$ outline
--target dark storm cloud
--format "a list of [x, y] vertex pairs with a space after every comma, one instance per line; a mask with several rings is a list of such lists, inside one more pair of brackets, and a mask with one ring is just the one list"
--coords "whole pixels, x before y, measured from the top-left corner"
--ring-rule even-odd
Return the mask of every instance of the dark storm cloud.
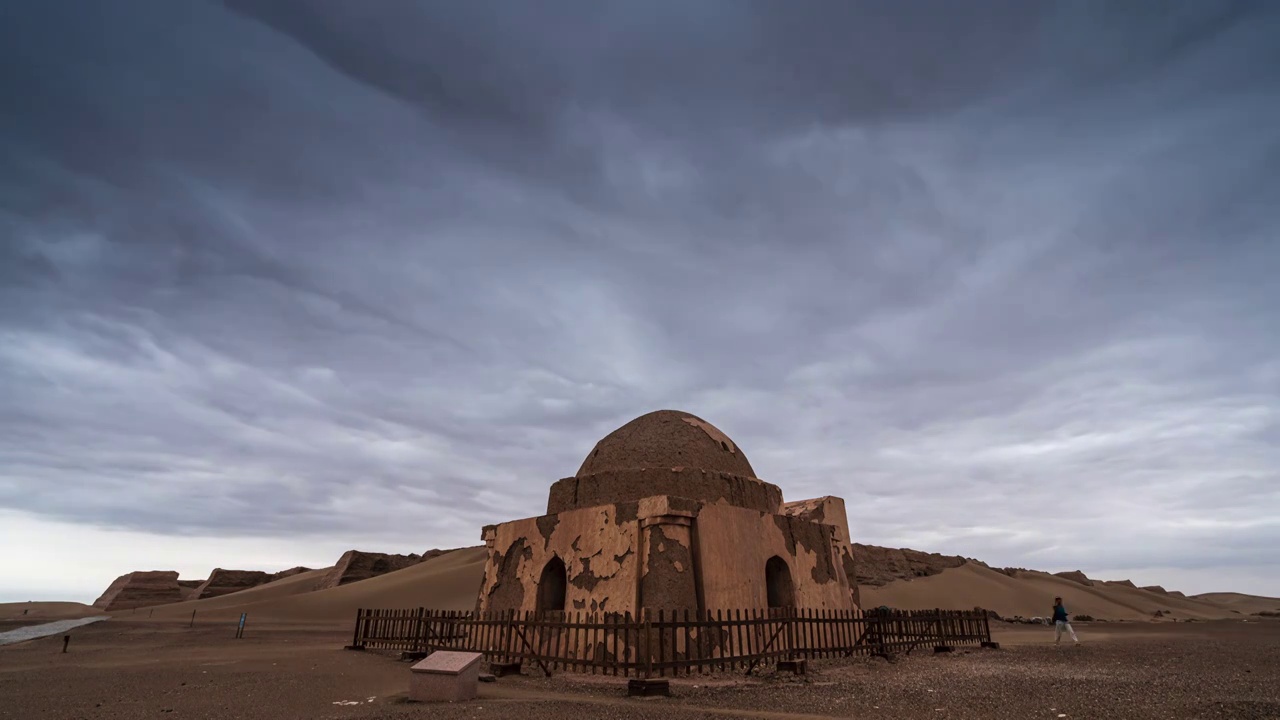
[[1280, 158], [1280, 22], [1271, 3], [1162, 4], [930, 3], [368, 3], [364, 2], [42, 3], [7, 10], [0, 35], [0, 143], [0, 505], [39, 517], [176, 535], [333, 536], [418, 547], [476, 542], [479, 524], [540, 512], [549, 482], [573, 472], [597, 436], [655, 407], [682, 407], [720, 424], [791, 497], [843, 493], [858, 539], [969, 554], [994, 562], [1041, 567], [1268, 565], [1275, 537], [1280, 324], [1275, 322]]

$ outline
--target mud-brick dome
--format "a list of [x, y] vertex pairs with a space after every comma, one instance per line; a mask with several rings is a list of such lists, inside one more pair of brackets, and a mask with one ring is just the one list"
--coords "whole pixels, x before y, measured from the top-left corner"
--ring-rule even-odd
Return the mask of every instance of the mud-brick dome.
[[641, 416], [616, 429], [597, 443], [576, 473], [579, 478], [603, 472], [649, 468], [656, 469], [686, 468], [728, 473], [733, 475], [755, 478], [755, 472], [741, 448], [712, 424], [690, 413], [671, 410], [659, 410]]

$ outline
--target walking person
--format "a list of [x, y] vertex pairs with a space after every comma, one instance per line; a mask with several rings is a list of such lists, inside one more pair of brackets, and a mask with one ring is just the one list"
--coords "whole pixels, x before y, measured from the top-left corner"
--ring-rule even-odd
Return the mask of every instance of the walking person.
[[1079, 640], [1070, 623], [1068, 614], [1065, 608], [1061, 597], [1056, 597], [1053, 609], [1053, 620], [1055, 627], [1055, 645], [1061, 644], [1060, 643], [1064, 629], [1069, 634], [1074, 644], [1079, 644]]

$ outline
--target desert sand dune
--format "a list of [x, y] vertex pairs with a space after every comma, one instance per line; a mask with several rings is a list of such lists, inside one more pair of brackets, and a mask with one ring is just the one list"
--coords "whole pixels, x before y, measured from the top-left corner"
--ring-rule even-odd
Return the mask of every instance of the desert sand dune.
[[[1205, 620], [1240, 616], [1229, 609], [1199, 600], [1179, 598], [1118, 584], [1086, 586], [1071, 580], [1036, 571], [1020, 571], [1011, 576], [976, 563], [967, 563], [927, 577], [895, 581], [881, 587], [863, 587], [864, 607], [973, 609], [980, 606], [1007, 616], [1020, 615], [1028, 617], [1049, 615], [1054, 596], [1062, 596], [1071, 612], [1111, 620], [1151, 620], [1158, 610], [1172, 618]], [[326, 570], [315, 571], [223, 597], [164, 606], [155, 610], [155, 616], [187, 617], [194, 608], [201, 617], [232, 618], [242, 612], [272, 620], [311, 622], [346, 621], [360, 608], [409, 608], [422, 606], [435, 609], [472, 610], [484, 567], [485, 549], [471, 547], [374, 578], [337, 587], [319, 588]]]
[[320, 587], [331, 568], [323, 568], [294, 575], [266, 584], [233, 593], [212, 598], [170, 604], [146, 609], [148, 611], [153, 610], [156, 617], [178, 614], [185, 614], [189, 616], [192, 610], [209, 611], [237, 608], [246, 605], [277, 600], [315, 591]]
[[[1232, 614], [1217, 606], [1170, 595], [1164, 592], [1157, 592], [1139, 588], [1129, 581], [1121, 581], [1112, 583], [1100, 583], [1084, 588], [1086, 592], [1094, 593], [1098, 597], [1132, 610], [1143, 617], [1150, 618], [1157, 612], [1179, 619], [1197, 619], [1204, 620], [1228, 617]], [[1016, 578], [1027, 580], [1042, 580], [1055, 577], [1046, 573], [1034, 571], [1019, 572]], [[1073, 612], [1091, 614], [1100, 617], [1110, 617], [1071, 608]]]
[[862, 596], [865, 607], [887, 606], [905, 609], [923, 609], [936, 607], [959, 610], [980, 607], [996, 611], [1004, 616], [1020, 615], [1027, 617], [1050, 615], [1054, 596], [1061, 596], [1069, 610], [1076, 615], [1086, 614], [1110, 620], [1149, 620], [1158, 609], [1178, 619], [1213, 619], [1235, 616], [1229, 610], [1203, 602], [1165, 596], [1143, 590], [1116, 585], [1085, 586], [1067, 579], [1040, 572], [1019, 572], [1015, 578], [973, 562], [928, 577], [896, 581], [882, 587], [863, 587]]
[[77, 618], [95, 616], [103, 614], [102, 610], [85, 604], [73, 602], [18, 602], [14, 603], [0, 603], [0, 620], [53, 620]]
[[[1068, 579], [1036, 571], [1020, 571], [1011, 576], [976, 563], [967, 563], [927, 577], [895, 581], [881, 587], [862, 587], [864, 607], [973, 609], [982, 606], [1006, 616], [1047, 616], [1051, 611], [1053, 597], [1061, 595], [1072, 613], [1111, 620], [1151, 620], [1158, 610], [1170, 618], [1203, 620], [1240, 617], [1231, 607], [1194, 598], [1181, 598], [1118, 584], [1083, 585]], [[435, 609], [472, 610], [483, 572], [485, 549], [469, 547], [398, 571], [338, 587], [322, 588], [328, 569], [313, 571], [222, 597], [155, 607], [154, 617], [186, 618], [194, 609], [205, 618], [233, 618], [242, 612], [272, 620], [310, 622], [345, 621], [359, 608], [408, 608], [422, 606]], [[1235, 602], [1243, 607], [1269, 599], [1238, 595]]]
[[1216, 592], [1191, 596], [1192, 599], [1223, 607], [1247, 615], [1262, 612], [1280, 612], [1280, 598], [1257, 596], [1231, 592]]
[[[862, 586], [863, 607], [886, 606], [905, 609], [970, 609], [980, 606], [1006, 616], [1046, 616], [1051, 612], [1052, 598], [1061, 595], [1072, 613], [1110, 620], [1151, 620], [1157, 611], [1175, 620], [1237, 618], [1258, 612], [1280, 610], [1280, 599], [1233, 593], [1215, 593], [1186, 597], [1113, 583], [1085, 585], [1071, 579], [1036, 571], [997, 571], [979, 563], [967, 562], [930, 576], [896, 580], [881, 586]], [[384, 575], [335, 587], [323, 587], [331, 568], [316, 569], [228, 595], [116, 613], [122, 617], [138, 612], [159, 619], [187, 619], [194, 609], [200, 618], [233, 619], [245, 611], [253, 617], [280, 621], [317, 622], [348, 621], [358, 608], [425, 608], [453, 610], [473, 610], [484, 568], [485, 548], [477, 547], [457, 550]], [[0, 603], [0, 620], [29, 619], [52, 620], [100, 615], [101, 610], [77, 602]]]
[[423, 607], [451, 610], [473, 610], [482, 575], [486, 554], [484, 547], [460, 550], [427, 560], [407, 568], [365, 580], [336, 587], [316, 589], [323, 582], [328, 569], [312, 571], [247, 590], [216, 598], [172, 604], [155, 608], [154, 617], [185, 618], [196, 610], [199, 617], [214, 618], [233, 617], [244, 611], [251, 616], [283, 621], [326, 622], [353, 618], [358, 608], [396, 608]]
[[1113, 593], [1113, 597], [1124, 600], [1151, 612], [1161, 611], [1178, 619], [1216, 619], [1236, 617], [1238, 615], [1229, 609], [1210, 603], [1189, 598], [1183, 598], [1142, 589], [1118, 586], [1104, 588]]

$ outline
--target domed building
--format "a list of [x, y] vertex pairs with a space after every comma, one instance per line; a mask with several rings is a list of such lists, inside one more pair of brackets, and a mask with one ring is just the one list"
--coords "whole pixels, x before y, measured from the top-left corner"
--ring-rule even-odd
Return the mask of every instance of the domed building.
[[639, 614], [641, 610], [745, 610], [784, 607], [851, 610], [858, 603], [852, 551], [843, 500], [832, 496], [784, 504], [780, 488], [757, 478], [744, 450], [711, 423], [689, 413], [661, 410], [638, 417], [598, 441], [575, 474], [551, 485], [546, 515], [489, 526], [482, 531], [489, 555], [477, 611], [577, 611]]

